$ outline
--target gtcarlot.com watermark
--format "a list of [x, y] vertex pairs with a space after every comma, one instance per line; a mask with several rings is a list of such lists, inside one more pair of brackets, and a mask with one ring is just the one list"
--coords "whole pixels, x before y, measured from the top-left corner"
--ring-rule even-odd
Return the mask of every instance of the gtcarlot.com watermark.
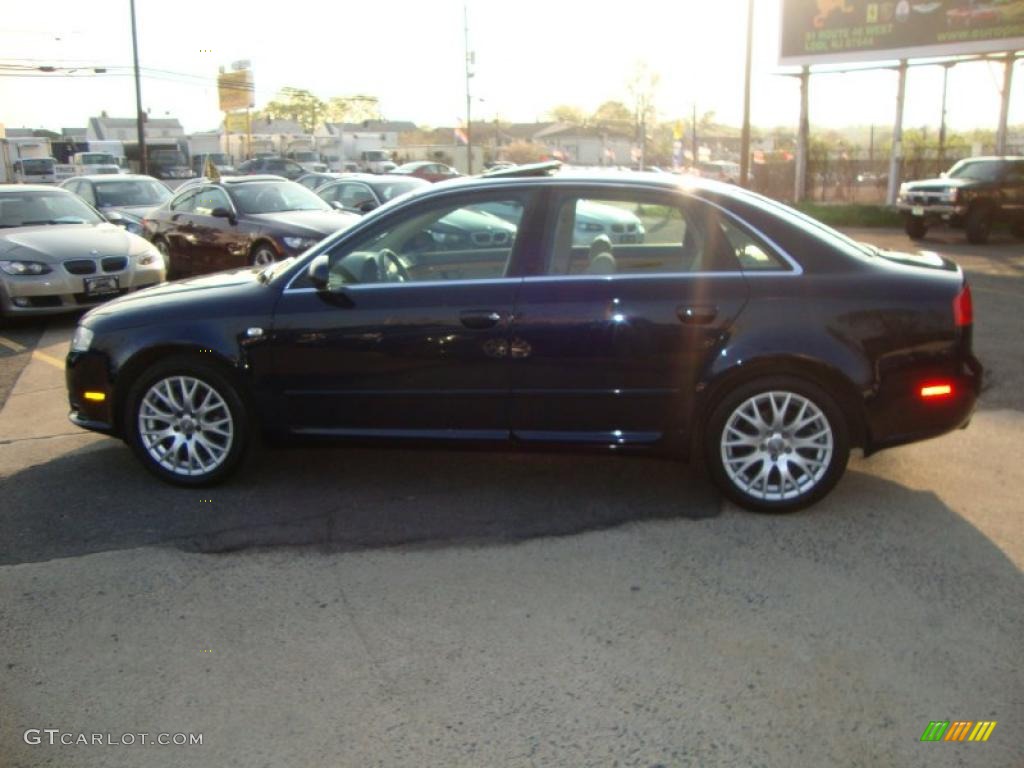
[[100, 733], [90, 733], [48, 728], [46, 729], [27, 729], [23, 735], [24, 742], [29, 745], [100, 746], [194, 746], [203, 744], [203, 733], [127, 733], [115, 734], [110, 732]]

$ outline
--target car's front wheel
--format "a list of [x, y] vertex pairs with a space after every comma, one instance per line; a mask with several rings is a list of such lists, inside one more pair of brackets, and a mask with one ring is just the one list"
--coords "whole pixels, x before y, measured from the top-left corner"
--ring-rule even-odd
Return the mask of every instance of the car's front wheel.
[[788, 512], [810, 505], [826, 495], [844, 473], [849, 454], [848, 432], [845, 417], [837, 404], [822, 388], [808, 381], [788, 376], [763, 378], [738, 386], [721, 400], [709, 418], [705, 439], [705, 455], [711, 475], [724, 494], [740, 505], [756, 511]]
[[183, 486], [204, 486], [220, 482], [235, 469], [243, 458], [248, 438], [248, 430], [244, 404], [235, 388], [225, 375], [214, 366], [188, 356], [177, 356], [157, 364], [146, 371], [133, 385], [128, 396], [124, 423], [126, 439], [147, 469], [166, 481]]
[[922, 239], [927, 235], [928, 227], [923, 217], [909, 215], [905, 219], [904, 225], [906, 234], [912, 239], [917, 240]]

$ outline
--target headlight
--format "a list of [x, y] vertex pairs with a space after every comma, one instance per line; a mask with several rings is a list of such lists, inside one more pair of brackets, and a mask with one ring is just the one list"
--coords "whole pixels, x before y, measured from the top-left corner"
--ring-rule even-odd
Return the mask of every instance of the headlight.
[[0, 270], [10, 275], [19, 276], [30, 276], [46, 274], [52, 271], [49, 265], [41, 262], [31, 261], [16, 260], [14, 261], [0, 261]]
[[148, 266], [159, 262], [163, 259], [161, 255], [157, 250], [149, 250], [141, 253], [136, 256], [138, 266]]
[[295, 250], [304, 250], [316, 244], [318, 240], [314, 238], [294, 237], [283, 237], [282, 240], [288, 248]]
[[72, 338], [70, 347], [71, 351], [78, 352], [84, 352], [88, 351], [94, 336], [93, 330], [79, 324], [76, 329]]

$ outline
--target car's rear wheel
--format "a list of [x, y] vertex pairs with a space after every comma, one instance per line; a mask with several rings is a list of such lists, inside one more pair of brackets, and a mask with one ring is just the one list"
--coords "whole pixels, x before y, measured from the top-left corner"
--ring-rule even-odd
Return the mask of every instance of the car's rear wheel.
[[277, 259], [277, 252], [269, 245], [264, 243], [256, 246], [252, 251], [251, 260], [252, 265], [258, 267], [265, 267], [274, 263]]
[[976, 206], [969, 211], [966, 218], [965, 227], [967, 240], [973, 244], [984, 244], [988, 241], [991, 230], [992, 222], [992, 211], [986, 206]]
[[147, 469], [166, 481], [183, 486], [203, 486], [220, 482], [235, 469], [243, 458], [248, 439], [248, 429], [244, 404], [235, 388], [225, 375], [214, 366], [188, 356], [177, 356], [152, 366], [135, 382], [129, 393], [124, 421], [126, 439]]
[[906, 234], [912, 239], [917, 240], [922, 239], [927, 235], [928, 227], [923, 217], [913, 216], [906, 216], [904, 225]]
[[768, 512], [789, 512], [812, 504], [826, 495], [844, 473], [849, 454], [848, 430], [845, 417], [837, 404], [822, 388], [808, 381], [789, 376], [758, 379], [739, 386], [722, 399], [712, 413], [705, 436], [705, 455], [711, 475], [726, 496], [747, 509]]

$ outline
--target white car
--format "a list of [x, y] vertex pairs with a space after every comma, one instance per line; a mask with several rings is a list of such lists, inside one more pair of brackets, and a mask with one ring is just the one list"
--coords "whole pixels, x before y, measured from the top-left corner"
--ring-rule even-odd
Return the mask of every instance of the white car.
[[20, 185], [0, 189], [0, 315], [11, 316], [57, 314], [95, 305], [113, 297], [163, 282], [165, 278], [165, 264], [160, 254], [151, 243], [106, 220], [94, 209], [67, 190], [40, 185]]

